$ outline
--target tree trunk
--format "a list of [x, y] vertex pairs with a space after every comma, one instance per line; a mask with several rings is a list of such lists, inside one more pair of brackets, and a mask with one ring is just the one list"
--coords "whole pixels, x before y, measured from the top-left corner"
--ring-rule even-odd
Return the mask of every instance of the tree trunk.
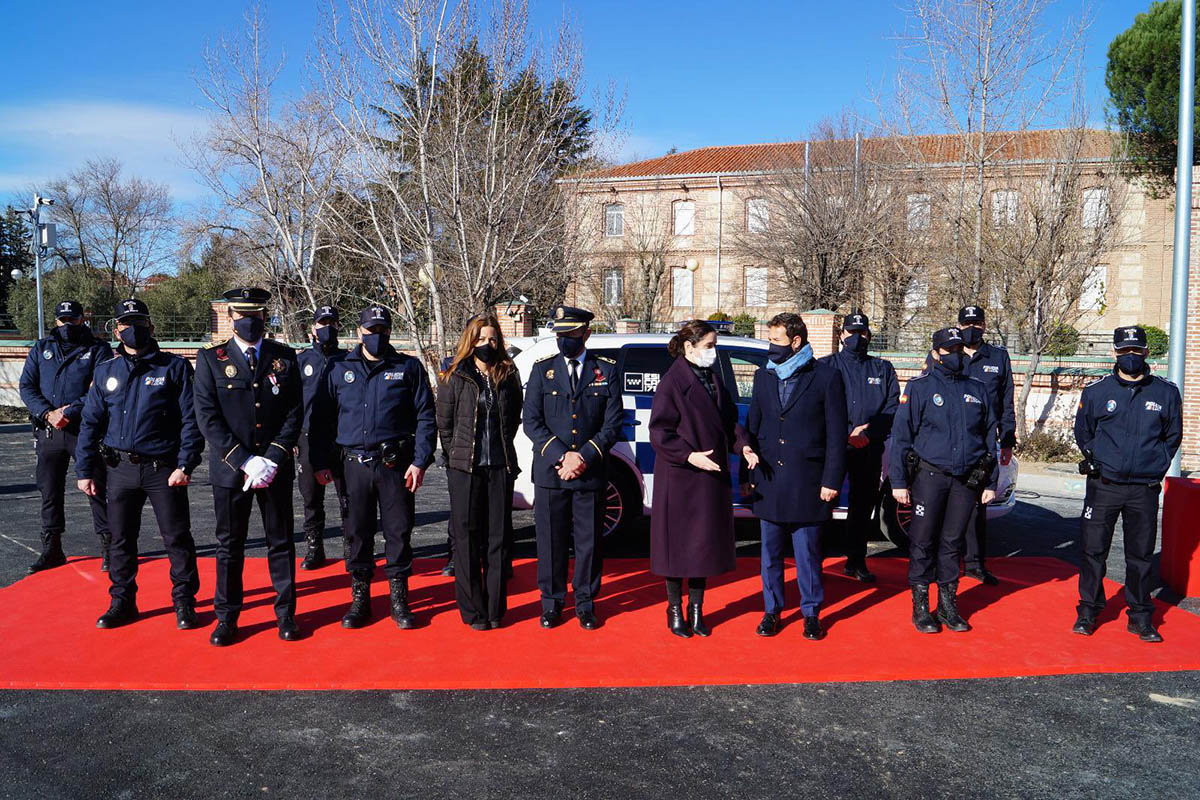
[[1028, 427], [1026, 419], [1026, 410], [1033, 383], [1036, 376], [1036, 372], [1041, 360], [1041, 353], [1035, 352], [1029, 354], [1029, 364], [1022, 383], [1015, 406], [1015, 418], [1018, 441], [1024, 441], [1028, 433]]

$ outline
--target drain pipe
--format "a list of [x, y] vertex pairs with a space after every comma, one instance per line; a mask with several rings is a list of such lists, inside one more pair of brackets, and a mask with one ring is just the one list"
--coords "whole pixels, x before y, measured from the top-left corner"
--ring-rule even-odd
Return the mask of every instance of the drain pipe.
[[718, 174], [717, 178], [718, 200], [718, 224], [716, 248], [716, 311], [721, 311], [721, 290], [722, 268], [722, 243], [723, 221], [723, 189], [722, 178]]

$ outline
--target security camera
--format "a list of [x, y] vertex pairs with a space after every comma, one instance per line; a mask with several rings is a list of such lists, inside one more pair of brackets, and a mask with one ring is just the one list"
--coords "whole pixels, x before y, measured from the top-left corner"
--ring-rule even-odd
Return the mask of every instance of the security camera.
[[50, 198], [39, 198], [39, 204], [46, 205], [51, 205], [51, 206], [55, 204], [55, 200]]

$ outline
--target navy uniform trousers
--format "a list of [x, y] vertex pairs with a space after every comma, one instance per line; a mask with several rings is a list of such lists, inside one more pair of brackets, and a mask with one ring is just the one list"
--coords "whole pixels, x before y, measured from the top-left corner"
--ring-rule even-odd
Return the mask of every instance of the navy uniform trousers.
[[973, 490], [966, 485], [965, 476], [951, 476], [922, 462], [910, 486], [913, 515], [909, 530], [910, 548], [909, 585], [928, 585], [935, 581], [940, 584], [956, 581], [960, 578], [960, 558], [968, 525], [982, 492]]
[[120, 463], [108, 469], [107, 499], [112, 538], [110, 553], [110, 595], [115, 600], [134, 600], [137, 591], [136, 578], [138, 567], [138, 541], [145, 502], [150, 501], [169, 560], [173, 601], [194, 600], [199, 587], [196, 550], [190, 526], [190, 513], [187, 486], [171, 487], [167, 482], [175, 467], [169, 464], [131, 463], [123, 457]]
[[281, 468], [267, 488], [243, 490], [240, 486], [231, 488], [212, 485], [216, 515], [217, 563], [214, 606], [218, 620], [236, 624], [243, 602], [243, 586], [244, 552], [248, 531], [249, 518], [255, 503], [259, 506], [266, 538], [268, 570], [276, 596], [274, 609], [278, 619], [294, 615], [296, 606], [294, 524], [292, 497], [294, 479], [291, 469]]
[[[316, 480], [309, 454], [310, 450], [309, 433], [306, 431], [301, 433], [297, 445], [297, 481], [303, 501], [304, 512], [303, 523], [304, 534], [311, 533], [323, 538], [326, 526], [325, 498], [326, 486]], [[347, 502], [344, 478], [338, 462], [333, 469], [334, 479], [333, 483], [338, 499], [341, 523], [344, 531], [347, 512]]]
[[1096, 477], [1089, 477], [1087, 481], [1081, 528], [1083, 551], [1079, 585], [1080, 601], [1078, 611], [1089, 611], [1094, 617], [1104, 610], [1106, 600], [1103, 584], [1108, 557], [1118, 516], [1122, 520], [1126, 566], [1125, 591], [1129, 619], [1150, 622], [1153, 610], [1150, 594], [1153, 581], [1153, 556], [1157, 535], [1157, 519], [1161, 484], [1129, 484], [1108, 482]]
[[602, 561], [600, 547], [605, 528], [606, 499], [604, 490], [563, 489], [538, 486], [535, 490], [535, 517], [537, 561], [537, 580], [544, 612], [561, 611], [565, 599], [570, 545], [574, 545], [575, 563], [572, 581], [576, 614], [593, 611], [594, 601], [600, 592]]
[[374, 539], [377, 526], [382, 529], [385, 543], [385, 574], [388, 579], [409, 576], [412, 570], [411, 536], [415, 518], [415, 495], [405, 487], [404, 476], [409, 464], [401, 462], [393, 468], [386, 466], [378, 456], [361, 462], [356, 458], [344, 456], [342, 462], [348, 507], [345, 528], [347, 572], [365, 573], [369, 576], [375, 572]]
[[[36, 457], [36, 478], [41, 494], [41, 515], [43, 532], [49, 534], [63, 534], [66, 528], [64, 501], [67, 473], [77, 445], [77, 434], [62, 430], [43, 429], [34, 432]], [[95, 533], [100, 536], [109, 535], [109, 529], [105, 499], [106, 476], [104, 467], [101, 463], [96, 469], [94, 479], [98, 493], [89, 499]]]

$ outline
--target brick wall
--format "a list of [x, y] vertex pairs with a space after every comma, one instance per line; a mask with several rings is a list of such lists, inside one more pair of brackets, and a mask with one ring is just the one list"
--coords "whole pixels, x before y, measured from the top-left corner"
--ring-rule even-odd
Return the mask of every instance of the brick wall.
[[1190, 217], [1190, 259], [1188, 301], [1188, 315], [1186, 339], [1185, 375], [1183, 388], [1184, 400], [1183, 418], [1184, 434], [1182, 448], [1184, 469], [1200, 469], [1200, 215], [1196, 212], [1200, 203], [1200, 181], [1194, 181], [1192, 189], [1192, 207]]

